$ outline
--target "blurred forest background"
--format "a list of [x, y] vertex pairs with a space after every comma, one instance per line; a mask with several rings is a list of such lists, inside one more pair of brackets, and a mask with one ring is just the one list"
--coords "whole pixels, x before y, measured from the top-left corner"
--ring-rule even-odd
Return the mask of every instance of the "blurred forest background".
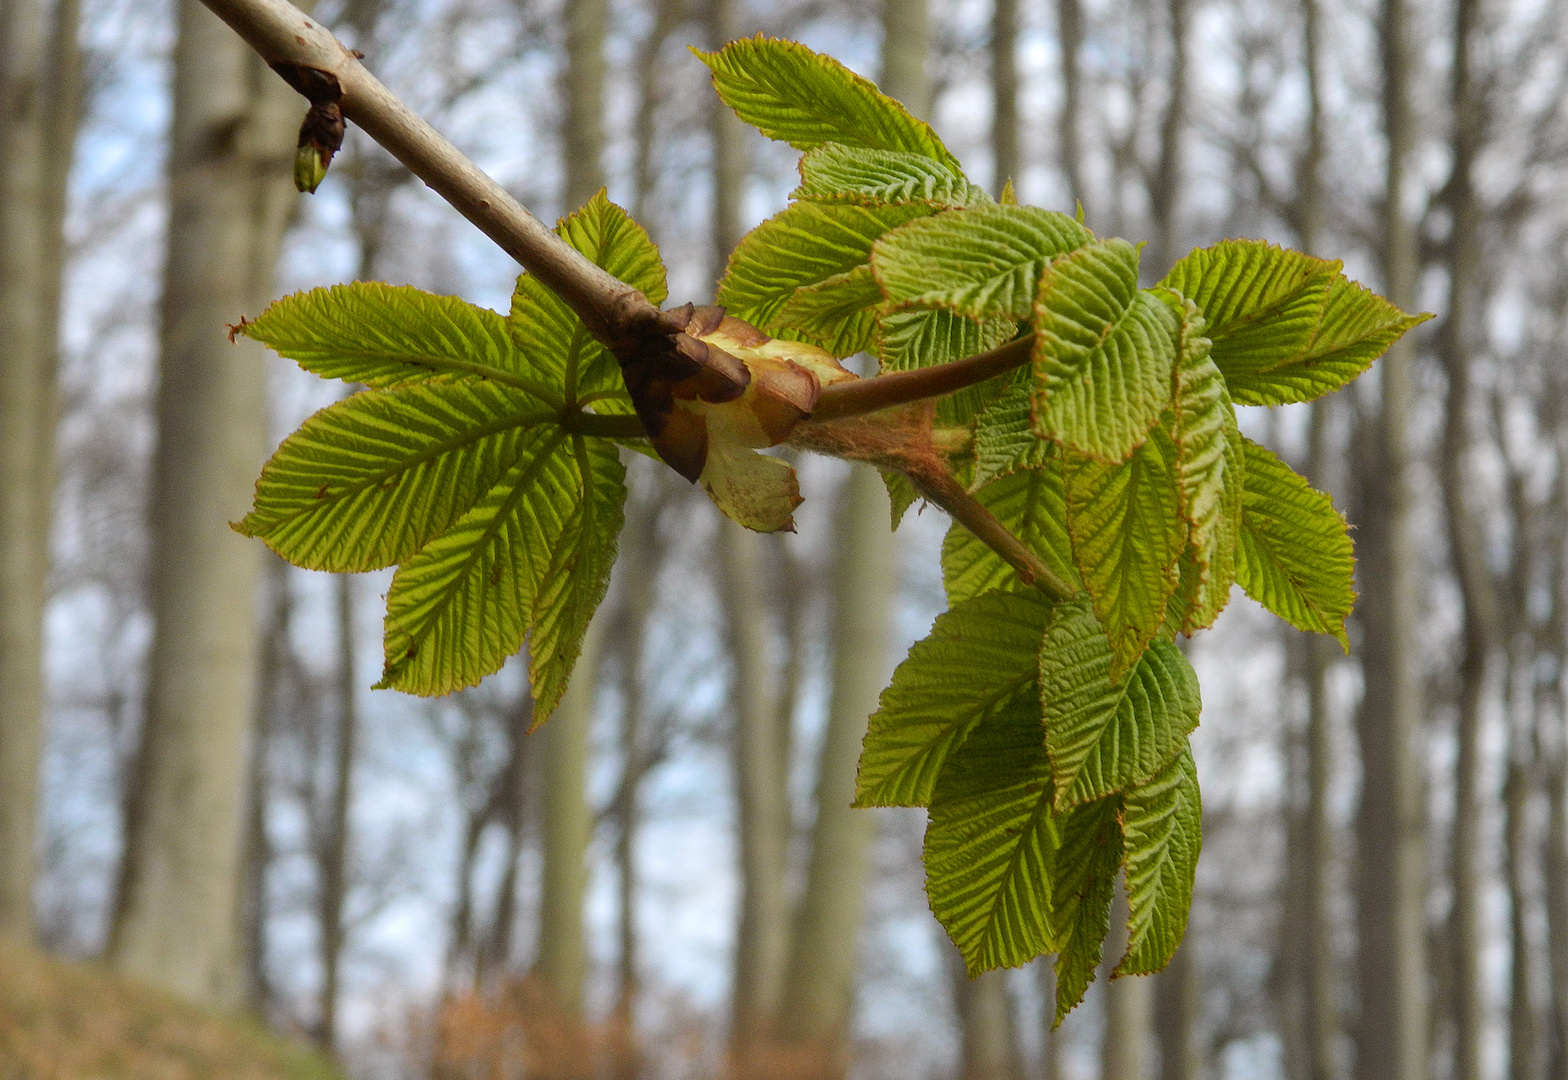
[[410, 283], [505, 310], [517, 267], [355, 129], [317, 196], [295, 195], [289, 169], [303, 104], [194, 0], [0, 0], [0, 936], [103, 963], [205, 1006], [256, 1013], [364, 1078], [775, 1078], [1548, 1080], [1568, 1079], [1568, 365], [1568, 4], [1561, 0], [774, 0], [319, 0], [314, 9], [384, 80], [540, 215], [554, 218], [605, 185], [664, 248], [675, 300], [705, 300], [742, 231], [784, 206], [796, 156], [733, 121], [688, 50], [763, 31], [834, 54], [930, 119], [976, 179], [1137, 241], [1151, 281], [1191, 246], [1254, 235], [1330, 257], [1407, 309], [1439, 312], [1354, 387], [1312, 406], [1246, 411], [1242, 424], [1329, 490], [1355, 526], [1361, 594], [1349, 654], [1288, 629], [1243, 598], [1190, 646], [1207, 705], [1193, 744], [1207, 802], [1194, 920], [1175, 963], [1158, 977], [1097, 982], [1084, 1006], [1050, 1033], [1048, 965], [968, 979], [924, 903], [920, 813], [847, 810], [860, 734], [894, 662], [943, 606], [935, 555], [947, 522], [930, 510], [887, 539], [887, 504], [874, 474], [808, 460], [797, 536], [745, 535], [669, 472], [636, 459], [621, 562], [566, 703], [538, 735], [515, 663], [475, 690], [434, 702], [377, 691], [381, 575], [356, 580], [294, 570], [223, 526], [245, 512], [255, 474], [274, 442], [338, 392], [223, 331], [282, 292], [353, 278]]

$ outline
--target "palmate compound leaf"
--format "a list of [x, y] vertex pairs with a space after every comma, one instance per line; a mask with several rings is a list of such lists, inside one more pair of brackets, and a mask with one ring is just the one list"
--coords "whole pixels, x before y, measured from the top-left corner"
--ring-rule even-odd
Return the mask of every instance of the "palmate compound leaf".
[[244, 321], [234, 330], [258, 341], [315, 374], [379, 389], [432, 380], [446, 381], [475, 376], [502, 383], [557, 408], [562, 402], [559, 385], [534, 369], [530, 360], [517, 349], [503, 316], [454, 297], [432, 295], [410, 287], [358, 281], [299, 293], [275, 301], [255, 321]]
[[1360, 374], [1402, 334], [1429, 316], [1409, 316], [1339, 273], [1341, 263], [1316, 258], [1259, 241], [1227, 240], [1208, 248], [1197, 249], [1176, 264], [1161, 283], [1196, 302], [1206, 317], [1213, 359], [1225, 377], [1231, 396], [1241, 404], [1272, 405], [1309, 401], [1340, 388]]
[[1045, 952], [1058, 951], [1058, 991], [1069, 1010], [1092, 979], [1108, 926], [1108, 907], [1122, 852], [1118, 815], [1121, 799], [1115, 796], [1061, 813], [1053, 813], [1051, 781], [1035, 707], [1016, 699], [985, 720], [942, 768], [931, 802], [923, 855], [931, 908], [961, 952], [971, 976], [996, 967], [1018, 966]]
[[1127, 948], [1115, 971], [1116, 976], [1150, 974], [1165, 968], [1183, 937], [1187, 924], [1201, 842], [1202, 810], [1197, 774], [1190, 750], [1184, 746], [1178, 756], [1152, 780], [1128, 792], [1124, 797], [1123, 826], [1125, 849], [1125, 877], [1129, 908]]
[[1172, 367], [1175, 359], [1176, 316], [1164, 302], [1137, 287], [1138, 251], [1122, 239], [1096, 241], [1054, 259], [1041, 276], [1035, 305], [1034, 416], [1036, 433], [1110, 465], [1125, 460], [1147, 437], [1150, 429], [1170, 405]]
[[1243, 464], [1235, 415], [1222, 376], [1210, 355], [1203, 316], [1192, 301], [1177, 297], [1175, 306], [1180, 318], [1177, 358], [1173, 373], [1172, 436], [1175, 451], [1174, 475], [1181, 514], [1187, 525], [1187, 552], [1191, 565], [1179, 590], [1186, 602], [1176, 630], [1188, 633], [1211, 625], [1226, 604], [1235, 575], [1235, 554], [1240, 528], [1243, 485]]
[[315, 414], [281, 444], [259, 477], [253, 510], [233, 527], [244, 535], [258, 537], [296, 566], [335, 572], [371, 571], [403, 561], [454, 523], [507, 471], [538, 426], [553, 423], [555, 411], [507, 386], [485, 379], [441, 385], [411, 385], [388, 391], [358, 393]]
[[[563, 300], [531, 274], [525, 273], [518, 278], [507, 323], [515, 345], [531, 369], [546, 374], [564, 395], [578, 401], [588, 397], [596, 411], [628, 414], [632, 412], [618, 363], [606, 347], [587, 333], [581, 321]], [[603, 188], [586, 203], [558, 223], [556, 231], [571, 246], [616, 277], [642, 291], [652, 304], [661, 304], [667, 296], [666, 274], [656, 246], [643, 228], [620, 207], [609, 201]]]
[[1178, 561], [1187, 541], [1187, 527], [1182, 518], [1176, 471], [1176, 447], [1163, 427], [1156, 427], [1151, 437], [1120, 464], [1109, 465], [1068, 449], [1063, 464], [1067, 528], [1077, 569], [1114, 653], [1109, 677], [1116, 679], [1138, 660], [1165, 620], [1167, 605], [1179, 583]]
[[1330, 497], [1318, 491], [1268, 450], [1244, 438], [1245, 472], [1242, 524], [1237, 560], [1237, 579], [1249, 596], [1298, 629], [1332, 635], [1349, 648], [1343, 625], [1355, 602], [1353, 547], [1343, 518], [1333, 506]]
[[919, 806], [928, 804], [944, 762], [978, 725], [1021, 700], [1033, 718], [1036, 742], [1040, 735], [1036, 687], [1040, 638], [1050, 617], [1051, 603], [1035, 589], [1025, 593], [992, 592], [959, 604], [937, 618], [929, 636], [915, 644], [894, 675], [870, 721], [857, 778], [856, 806]]
[[622, 518], [624, 472], [612, 443], [567, 434], [557, 427], [533, 430], [521, 457], [503, 479], [458, 523], [398, 568], [389, 596], [385, 635], [386, 666], [380, 686], [433, 696], [476, 684], [530, 640], [530, 676], [537, 725], [549, 716], [563, 691], [588, 622], [606, 589]]
[[1150, 780], [1178, 754], [1200, 718], [1201, 702], [1196, 676], [1183, 654], [1171, 643], [1156, 640], [1125, 675], [1112, 679], [1112, 648], [1088, 603], [1079, 601], [1057, 605], [1044, 635], [1040, 655], [1040, 693], [1058, 810], [1130, 790]]
[[[1060, 463], [1053, 458], [1036, 467], [1021, 468], [983, 486], [974, 494], [1013, 534], [1034, 550], [1055, 573], [1069, 583], [1078, 583], [1077, 571], [1071, 557], [1071, 544], [1066, 532], [1063, 489]], [[970, 598], [996, 589], [1033, 590], [1021, 582], [1016, 572], [989, 547], [959, 523], [950, 526], [942, 550], [943, 577], [949, 604], [954, 606]]]
[[795, 43], [760, 36], [734, 41], [714, 53], [694, 52], [711, 70], [716, 91], [742, 120], [758, 128], [764, 135], [806, 151], [829, 143], [876, 150], [903, 151], [928, 157], [958, 172], [958, 164], [929, 125], [915, 118], [898, 102], [880, 93], [875, 86], [837, 61]]
[[944, 309], [974, 319], [1003, 315], [1015, 323], [1031, 318], [1041, 273], [1051, 259], [1088, 243], [1093, 236], [1069, 216], [1032, 207], [988, 205], [952, 211], [913, 221], [884, 235], [872, 248], [871, 270], [892, 304]]

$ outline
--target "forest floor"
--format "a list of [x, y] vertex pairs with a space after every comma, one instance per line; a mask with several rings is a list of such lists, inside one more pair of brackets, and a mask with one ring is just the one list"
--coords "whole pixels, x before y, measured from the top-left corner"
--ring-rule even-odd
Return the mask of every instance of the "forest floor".
[[340, 1080], [340, 1074], [317, 1055], [265, 1031], [258, 1022], [232, 1019], [179, 1001], [168, 994], [88, 964], [62, 962], [14, 944], [0, 943], [0, 1080], [296, 1080]]

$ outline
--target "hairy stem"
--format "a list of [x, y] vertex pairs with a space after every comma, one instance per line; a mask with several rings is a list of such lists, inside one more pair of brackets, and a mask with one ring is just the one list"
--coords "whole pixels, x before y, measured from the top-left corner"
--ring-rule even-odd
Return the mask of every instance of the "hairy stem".
[[1032, 352], [1033, 338], [1025, 337], [1016, 339], [990, 351], [941, 365], [834, 384], [822, 390], [812, 414], [814, 420], [825, 421], [860, 415], [952, 393], [1020, 367], [1029, 362]]

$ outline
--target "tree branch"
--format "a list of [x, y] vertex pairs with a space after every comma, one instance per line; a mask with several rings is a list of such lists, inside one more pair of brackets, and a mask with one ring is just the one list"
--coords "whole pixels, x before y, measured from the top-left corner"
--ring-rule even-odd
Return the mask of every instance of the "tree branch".
[[342, 116], [356, 124], [568, 304], [581, 317], [591, 333], [618, 353], [636, 339], [679, 332], [684, 324], [665, 315], [639, 291], [605, 272], [572, 248], [378, 81], [327, 29], [285, 0], [203, 0], [204, 4], [248, 42], [270, 65], [290, 64], [330, 73], [340, 83]]
[[1034, 339], [1024, 336], [987, 352], [945, 364], [834, 384], [822, 389], [812, 413], [812, 421], [824, 422], [859, 415], [955, 392], [1022, 366], [1030, 361]]

